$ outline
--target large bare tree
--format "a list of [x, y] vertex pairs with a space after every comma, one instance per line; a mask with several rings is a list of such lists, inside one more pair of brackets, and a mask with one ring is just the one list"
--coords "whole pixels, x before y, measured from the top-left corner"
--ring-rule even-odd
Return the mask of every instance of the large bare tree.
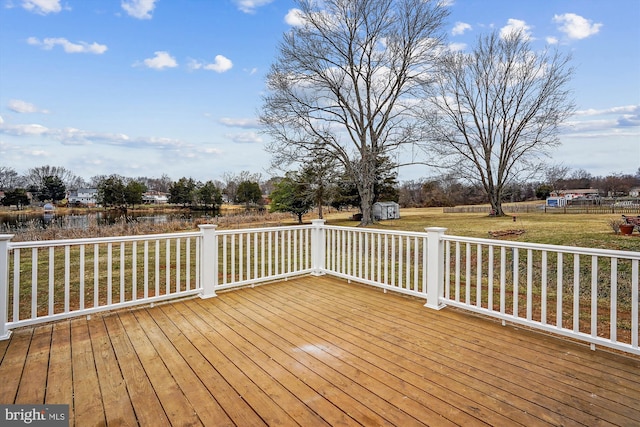
[[443, 38], [442, 27], [448, 12], [441, 2], [432, 0], [298, 0], [300, 25], [285, 34], [279, 46], [279, 54], [267, 77], [268, 92], [264, 99], [261, 120], [273, 141], [268, 147], [277, 164], [304, 162], [322, 151], [340, 162], [357, 187], [361, 198], [362, 225], [373, 223], [372, 208], [379, 158], [396, 158], [394, 152], [422, 140], [414, 110], [418, 96], [417, 91], [429, 78]]
[[550, 149], [559, 143], [558, 137], [559, 125], [574, 112], [574, 105], [568, 85], [573, 71], [570, 65], [570, 57], [548, 49], [537, 51], [532, 48], [528, 37], [523, 31], [515, 31], [501, 37], [497, 31], [481, 36], [471, 53], [456, 52], [449, 55], [442, 61], [437, 84], [430, 87], [438, 89], [433, 99], [438, 114], [428, 114], [435, 151], [443, 156], [440, 165], [453, 169], [461, 177], [483, 186], [495, 215], [504, 215], [502, 207], [503, 192], [510, 182], [523, 178], [525, 173], [543, 169], [540, 162]]

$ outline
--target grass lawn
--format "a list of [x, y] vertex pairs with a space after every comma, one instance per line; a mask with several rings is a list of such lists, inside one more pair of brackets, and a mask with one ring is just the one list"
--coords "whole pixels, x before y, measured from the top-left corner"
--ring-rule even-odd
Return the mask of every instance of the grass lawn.
[[[620, 214], [591, 214], [529, 213], [518, 214], [514, 223], [513, 216], [499, 217], [491, 217], [485, 214], [473, 213], [443, 213], [442, 208], [418, 208], [414, 209], [400, 209], [401, 219], [382, 221], [371, 227], [375, 228], [393, 230], [423, 231], [425, 227], [437, 226], [447, 228], [447, 234], [471, 237], [491, 238], [489, 232], [514, 230], [524, 230], [524, 233], [502, 238], [517, 241], [572, 246], [634, 251], [640, 251], [640, 234], [636, 231], [630, 236], [615, 234], [610, 224], [610, 220], [622, 218]], [[340, 212], [324, 215], [329, 225], [356, 226], [357, 222], [349, 219], [353, 212]]]

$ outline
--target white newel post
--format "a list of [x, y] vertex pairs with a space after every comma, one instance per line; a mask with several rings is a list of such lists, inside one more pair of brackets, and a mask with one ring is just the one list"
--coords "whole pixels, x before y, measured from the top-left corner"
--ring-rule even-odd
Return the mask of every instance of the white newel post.
[[217, 225], [211, 224], [201, 224], [199, 227], [202, 233], [201, 258], [201, 275], [200, 279], [202, 286], [202, 290], [199, 297], [205, 299], [205, 298], [216, 297], [215, 289], [218, 283], [218, 237], [216, 231]]
[[7, 329], [8, 311], [9, 272], [9, 250], [8, 245], [13, 236], [9, 234], [0, 234], [0, 340], [4, 340], [10, 338], [11, 332]]
[[424, 229], [427, 233], [427, 300], [426, 307], [438, 310], [446, 306], [440, 303], [440, 298], [444, 296], [444, 242], [441, 237], [445, 234], [446, 228], [438, 227], [429, 227]]
[[325, 275], [325, 255], [326, 250], [325, 237], [325, 227], [324, 229], [325, 220], [321, 219], [312, 220], [311, 248], [312, 272], [311, 274], [316, 276]]

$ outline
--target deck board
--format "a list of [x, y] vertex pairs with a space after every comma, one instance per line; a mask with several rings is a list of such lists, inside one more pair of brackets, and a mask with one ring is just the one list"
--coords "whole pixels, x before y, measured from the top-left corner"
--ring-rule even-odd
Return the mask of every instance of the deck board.
[[307, 426], [402, 425], [529, 425], [640, 425], [640, 358], [601, 350], [592, 351], [585, 345], [448, 308], [436, 312], [423, 307], [424, 301], [333, 278], [308, 276], [262, 286], [221, 293], [216, 298], [187, 300], [81, 318], [16, 330], [9, 340], [0, 343], [0, 403], [69, 403], [71, 425], [218, 426], [302, 425]]

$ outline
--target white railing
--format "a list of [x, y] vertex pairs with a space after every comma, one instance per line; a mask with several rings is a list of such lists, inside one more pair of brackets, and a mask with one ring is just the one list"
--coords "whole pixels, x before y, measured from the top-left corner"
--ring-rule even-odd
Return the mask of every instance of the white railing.
[[200, 293], [199, 273], [200, 232], [154, 235], [9, 243], [4, 251], [0, 251], [4, 257], [1, 283], [5, 282], [4, 298], [0, 306], [6, 314], [4, 332], [17, 327], [128, 306], [151, 303], [168, 299]]
[[515, 323], [581, 340], [595, 345], [599, 345], [639, 354], [638, 308], [640, 252], [618, 251], [513, 242], [451, 236], [444, 236], [445, 248], [445, 278], [443, 303]]
[[519, 324], [640, 355], [638, 344], [638, 291], [640, 253], [579, 248], [449, 236], [443, 228], [431, 227], [422, 233], [328, 226], [320, 219], [310, 225], [218, 231], [215, 225], [201, 225], [199, 232], [91, 239], [12, 243], [9, 235], [0, 235], [0, 337], [7, 338], [12, 328], [100, 311], [198, 294], [202, 298], [214, 297], [218, 291], [306, 274], [327, 274], [426, 299], [426, 307], [437, 309], [450, 305]]

